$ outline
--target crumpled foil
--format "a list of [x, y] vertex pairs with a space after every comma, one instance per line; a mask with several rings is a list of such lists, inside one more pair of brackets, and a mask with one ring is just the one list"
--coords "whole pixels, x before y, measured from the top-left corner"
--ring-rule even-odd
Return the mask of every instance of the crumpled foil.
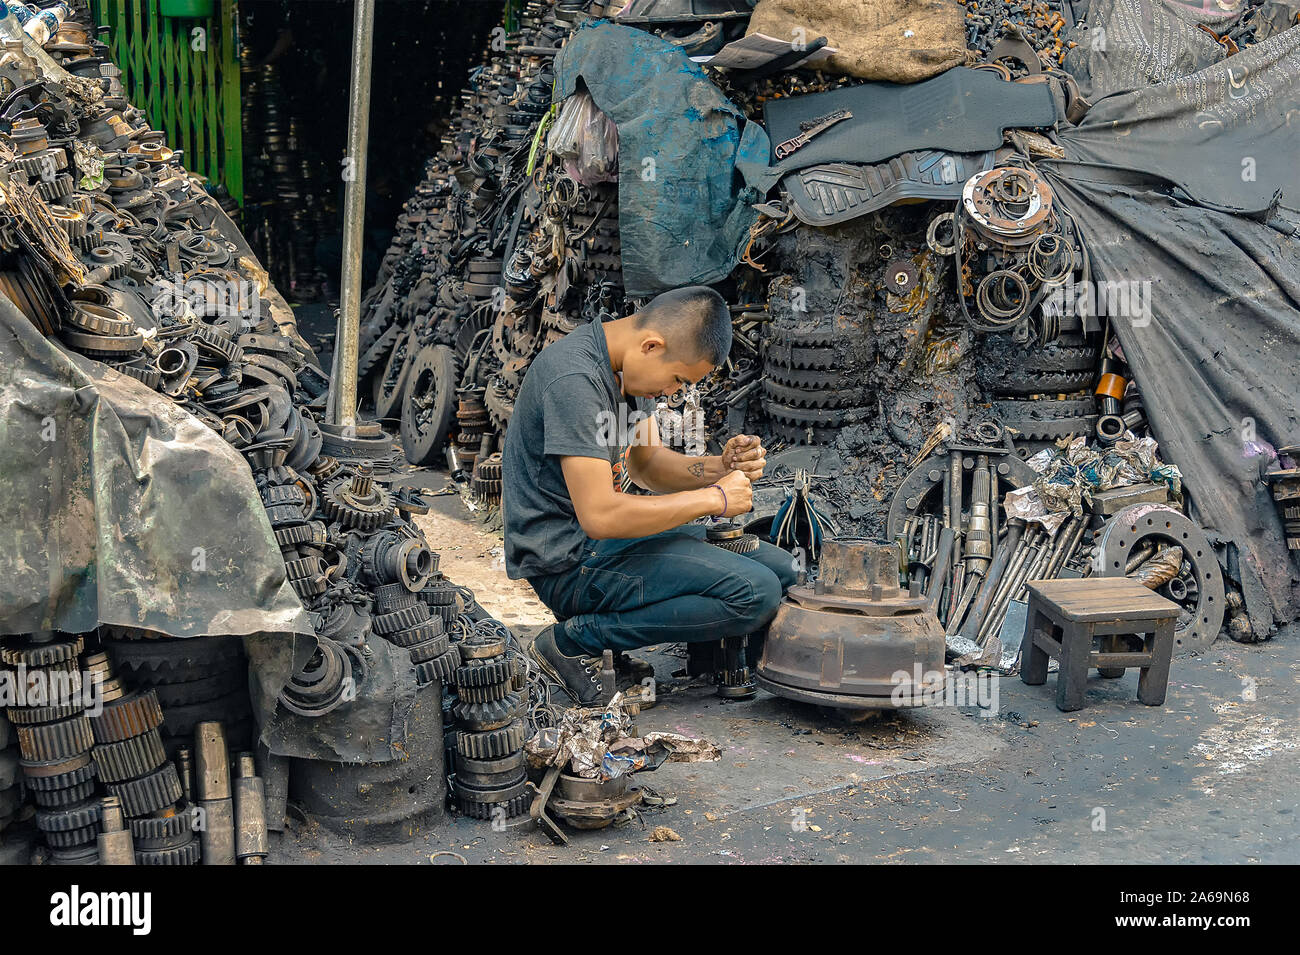
[[642, 737], [630, 736], [631, 719], [624, 706], [624, 697], [621, 692], [615, 695], [608, 706], [597, 708], [575, 708], [566, 712], [556, 726], [543, 728], [525, 743], [524, 749], [531, 764], [538, 768], [568, 764], [570, 773], [585, 778], [608, 780], [634, 772], [656, 768], [665, 761], [688, 762], [714, 761], [721, 757], [719, 746], [703, 738], [693, 738], [671, 733], [650, 733]]
[[1039, 523], [1054, 534], [1069, 514], [1082, 518], [1084, 502], [1091, 504], [1092, 490], [1107, 490], [1147, 482], [1167, 484], [1173, 501], [1181, 498], [1181, 473], [1175, 465], [1163, 463], [1159, 460], [1157, 442], [1152, 438], [1125, 438], [1109, 448], [1090, 447], [1085, 437], [1080, 436], [1061, 443], [1056, 450], [1043, 449], [1025, 462], [1040, 475], [1031, 486], [1007, 492], [1004, 503], [1008, 516]]

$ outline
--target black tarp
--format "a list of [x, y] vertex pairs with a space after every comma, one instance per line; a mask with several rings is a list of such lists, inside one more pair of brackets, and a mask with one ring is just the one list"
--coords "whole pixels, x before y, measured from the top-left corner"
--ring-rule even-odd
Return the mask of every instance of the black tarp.
[[[1149, 313], [1110, 317], [1165, 455], [1180, 467], [1202, 525], [1238, 549], [1244, 597], [1257, 637], [1294, 618], [1300, 602], [1300, 578], [1285, 546], [1276, 506], [1258, 476], [1267, 459], [1251, 452], [1256, 438], [1278, 446], [1300, 443], [1300, 239], [1295, 232], [1300, 183], [1300, 33], [1298, 26], [1195, 73], [1101, 99], [1079, 127], [1059, 132], [1068, 161], [1041, 163], [1064, 207], [1077, 219], [1089, 250], [1095, 283], [1147, 283]], [[1114, 4], [1151, 19], [1173, 16], [1163, 6], [1136, 0], [1114, 0]]]

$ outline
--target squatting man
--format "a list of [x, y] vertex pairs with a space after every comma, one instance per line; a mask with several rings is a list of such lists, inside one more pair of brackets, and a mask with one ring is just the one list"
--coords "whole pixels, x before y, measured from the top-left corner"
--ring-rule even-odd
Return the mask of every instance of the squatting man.
[[[509, 577], [526, 579], [559, 622], [539, 633], [532, 650], [539, 665], [583, 706], [601, 698], [600, 667], [603, 650], [625, 651], [664, 642], [708, 641], [762, 631], [796, 576], [790, 553], [764, 541], [750, 554], [740, 555], [708, 544], [700, 517], [731, 518], [751, 510], [751, 484], [763, 475], [765, 451], [758, 436], [734, 435], [717, 456], [686, 456], [663, 446], [653, 414], [654, 399], [698, 383], [726, 359], [733, 339], [730, 313], [722, 296], [703, 286], [664, 292], [634, 315], [603, 323], [594, 320], [543, 350], [534, 360], [517, 395], [503, 453], [503, 501], [506, 567]], [[607, 427], [610, 421], [637, 421], [632, 433]], [[623, 477], [651, 494], [623, 493]]]

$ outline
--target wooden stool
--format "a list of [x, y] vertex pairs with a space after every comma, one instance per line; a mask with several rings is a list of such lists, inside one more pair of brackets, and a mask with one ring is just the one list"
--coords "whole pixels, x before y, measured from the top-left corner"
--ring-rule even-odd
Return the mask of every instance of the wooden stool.
[[[1057, 708], [1065, 712], [1083, 708], [1088, 669], [1119, 670], [1140, 667], [1138, 698], [1145, 705], [1161, 705], [1165, 700], [1176, 624], [1180, 607], [1129, 578], [1114, 577], [1048, 580], [1029, 582], [1028, 620], [1021, 647], [1021, 679], [1028, 686], [1046, 683], [1049, 658], [1058, 659]], [[1141, 636], [1142, 649], [1134, 651], [1118, 651], [1106, 640], [1108, 649], [1094, 650], [1094, 637]]]

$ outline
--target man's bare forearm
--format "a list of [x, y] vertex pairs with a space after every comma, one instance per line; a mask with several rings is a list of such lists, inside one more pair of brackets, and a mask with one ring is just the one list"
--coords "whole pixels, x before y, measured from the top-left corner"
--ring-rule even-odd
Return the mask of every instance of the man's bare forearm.
[[676, 528], [702, 517], [721, 514], [724, 502], [722, 495], [716, 488], [704, 488], [649, 496], [611, 492], [612, 499], [601, 503], [608, 505], [594, 508], [594, 512], [583, 525], [584, 531], [594, 539], [625, 539], [649, 536]]
[[720, 479], [726, 472], [720, 456], [687, 456], [661, 446], [653, 448], [643, 464], [634, 470], [633, 477], [637, 484], [648, 490], [662, 494], [706, 488]]

